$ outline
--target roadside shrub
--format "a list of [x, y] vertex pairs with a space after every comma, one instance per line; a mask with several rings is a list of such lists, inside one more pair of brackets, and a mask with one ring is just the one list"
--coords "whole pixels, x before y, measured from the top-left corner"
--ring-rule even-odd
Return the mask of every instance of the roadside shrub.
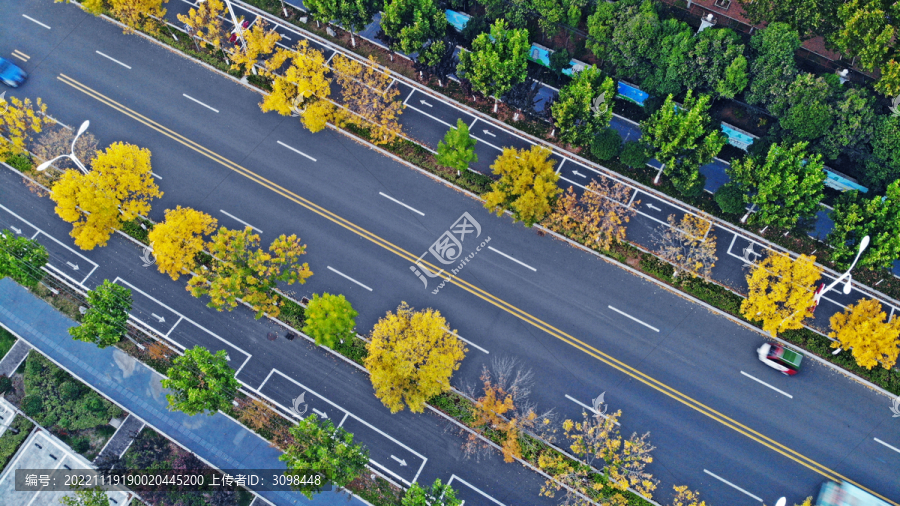
[[623, 144], [620, 134], [614, 128], [606, 128], [595, 136], [590, 147], [591, 153], [601, 161], [605, 161], [610, 160], [618, 156], [622, 152]]
[[71, 440], [69, 444], [73, 450], [77, 453], [82, 454], [90, 449], [90, 445], [88, 439], [84, 437], [79, 437]]
[[26, 172], [33, 168], [34, 164], [30, 157], [26, 154], [14, 154], [6, 157], [6, 163], [18, 170], [22, 172]]
[[723, 212], [731, 214], [741, 214], [745, 209], [745, 205], [743, 199], [743, 192], [738, 185], [732, 183], [728, 183], [715, 190], [714, 198], [719, 207]]
[[27, 396], [23, 398], [22, 404], [22, 408], [27, 416], [34, 417], [41, 413], [43, 407], [43, 403], [41, 397], [35, 394]]
[[650, 159], [648, 146], [642, 142], [636, 141], [630, 141], [625, 143], [620, 155], [620, 159], [621, 163], [633, 169], [643, 168], [649, 159]]
[[695, 198], [701, 195], [704, 189], [706, 177], [701, 174], [695, 183], [689, 186], [683, 186], [672, 180], [673, 187], [682, 195], [689, 198]]
[[60, 395], [63, 400], [71, 400], [77, 398], [80, 392], [80, 390], [76, 384], [70, 381], [68, 381], [61, 384], [59, 389]]
[[0, 394], [5, 393], [12, 389], [12, 380], [5, 375], [0, 375]]

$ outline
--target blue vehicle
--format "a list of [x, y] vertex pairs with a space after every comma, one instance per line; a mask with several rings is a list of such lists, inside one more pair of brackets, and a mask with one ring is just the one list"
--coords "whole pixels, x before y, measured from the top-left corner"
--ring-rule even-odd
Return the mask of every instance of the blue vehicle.
[[17, 87], [24, 82], [27, 77], [27, 75], [21, 68], [9, 61], [3, 58], [0, 58], [0, 81], [11, 87]]

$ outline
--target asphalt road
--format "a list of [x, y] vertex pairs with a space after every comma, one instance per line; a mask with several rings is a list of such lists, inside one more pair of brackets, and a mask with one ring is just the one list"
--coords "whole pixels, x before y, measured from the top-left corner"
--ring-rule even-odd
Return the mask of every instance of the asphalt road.
[[[673, 483], [700, 489], [711, 504], [751, 504], [785, 495], [798, 500], [813, 494], [824, 478], [812, 469], [821, 465], [897, 501], [900, 497], [896, 475], [900, 454], [877, 441], [900, 447], [900, 426], [890, 420], [889, 400], [810, 360], [799, 378], [782, 378], [757, 361], [753, 350], [764, 340], [757, 334], [590, 255], [488, 215], [478, 203], [331, 131], [310, 135], [294, 120], [259, 113], [258, 95], [139, 38], [122, 36], [118, 28], [64, 6], [35, 1], [0, 8], [5, 20], [26, 14], [52, 28], [48, 30], [25, 19], [0, 36], [0, 46], [6, 54], [16, 48], [31, 57], [24, 66], [33, 76], [19, 94], [44, 97], [56, 117], [70, 125], [91, 118], [91, 131], [105, 143], [121, 140], [149, 147], [164, 195], [150, 215], [159, 221], [164, 209], [184, 204], [210, 213], [231, 228], [246, 222], [262, 230], [265, 241], [281, 233], [298, 233], [309, 246], [308, 260], [315, 274], [297, 293], [343, 292], [360, 312], [357, 328], [366, 332], [380, 316], [404, 299], [414, 306], [439, 308], [462, 337], [474, 343], [455, 381], [475, 381], [482, 366], [495, 357], [515, 357], [537, 373], [534, 401], [574, 418], [583, 410], [566, 396], [586, 404], [603, 390], [612, 409], [623, 409], [623, 431], [649, 431], [657, 449], [652, 471], [662, 481], [661, 494], [664, 498]], [[465, 211], [481, 225], [480, 241], [492, 239], [463, 269], [461, 283], [449, 284], [434, 295], [436, 280], [429, 278], [427, 290], [410, 266]], [[234, 162], [267, 179], [281, 195], [238, 174]], [[157, 298], [188, 296], [169, 281], [154, 286]], [[635, 220], [630, 232], [650, 234], [656, 220]], [[122, 105], [113, 110], [96, 91]], [[199, 145], [230, 161], [221, 163]], [[357, 399], [370, 398], [366, 389], [354, 393]], [[748, 496], [714, 476], [748, 491]], [[294, 361], [297, 370], [304, 366], [299, 355]], [[303, 200], [322, 206], [341, 220]], [[732, 238], [719, 237], [720, 248]], [[576, 337], [582, 344], [565, 346]]]

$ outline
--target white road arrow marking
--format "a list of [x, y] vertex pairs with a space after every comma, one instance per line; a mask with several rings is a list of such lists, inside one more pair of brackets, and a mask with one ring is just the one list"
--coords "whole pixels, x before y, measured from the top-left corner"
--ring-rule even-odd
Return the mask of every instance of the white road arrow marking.
[[483, 132], [486, 135], [488, 135], [492, 137], [496, 137], [497, 136], [488, 130], [484, 129]]
[[15, 227], [10, 226], [10, 229], [17, 233], [17, 234], [21, 235], [22, 233], [23, 232], [19, 229]]
[[647, 205], [648, 207], [657, 211], [661, 211], [661, 208], [659, 208], [653, 205], [648, 203]]
[[161, 323], [164, 323], [165, 321], [164, 317], [156, 315], [155, 313], [151, 313], [151, 316], [158, 320], [160, 324]]
[[393, 455], [391, 455], [391, 458], [399, 463], [403, 467], [407, 466], [405, 459], [400, 459]]
[[329, 416], [325, 413], [317, 409], [313, 408], [313, 411], [321, 417], [325, 419], [329, 418], [327, 417]]
[[586, 178], [587, 176], [581, 173], [576, 170], [573, 170], [573, 172], [574, 174], [579, 176], [583, 178]]
[[79, 266], [70, 262], [66, 262], [73, 270], [77, 271], [79, 270]]
[[433, 105], [429, 103], [424, 100], [420, 100], [420, 102], [421, 104], [429, 107], [433, 107]]

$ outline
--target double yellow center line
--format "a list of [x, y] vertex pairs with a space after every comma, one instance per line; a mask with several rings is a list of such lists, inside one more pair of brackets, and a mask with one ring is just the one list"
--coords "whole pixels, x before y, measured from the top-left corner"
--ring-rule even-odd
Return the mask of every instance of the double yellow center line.
[[[849, 482], [876, 495], [894, 506], [900, 505], [848, 479], [842, 475], [761, 433], [754, 430], [578, 339], [458, 277], [452, 276], [451, 282], [475, 296], [513, 315], [609, 366], [734, 430], [741, 434], [831, 480]], [[96, 91], [61, 73], [58, 80], [187, 147], [297, 204], [362, 237], [414, 264], [418, 257], [359, 226], [231, 161]], [[419, 261], [427, 266], [435, 273], [441, 269], [425, 261]]]

